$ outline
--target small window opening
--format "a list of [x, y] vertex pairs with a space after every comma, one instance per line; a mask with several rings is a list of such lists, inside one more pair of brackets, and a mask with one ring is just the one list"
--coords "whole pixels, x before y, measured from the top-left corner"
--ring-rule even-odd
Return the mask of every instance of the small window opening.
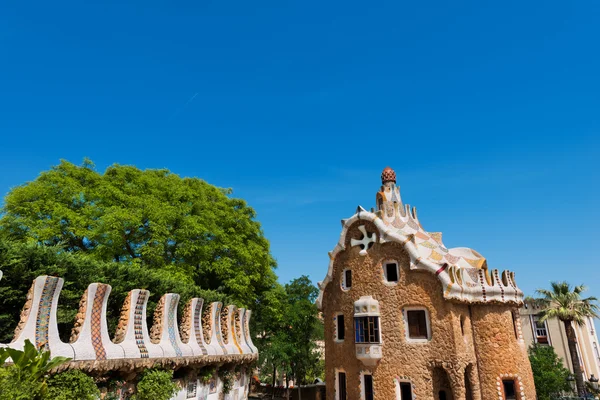
[[398, 267], [397, 263], [386, 263], [385, 266], [385, 277], [388, 282], [398, 282]]
[[428, 339], [427, 324], [426, 318], [427, 319], [425, 310], [408, 310], [407, 313], [409, 338], [414, 339]]
[[466, 317], [462, 316], [460, 318], [460, 324], [461, 332], [463, 336], [465, 335], [464, 326], [465, 318]]
[[375, 316], [366, 316], [364, 317], [355, 317], [355, 343], [380, 343], [379, 321], [379, 317]]
[[364, 380], [364, 381], [365, 400], [374, 400], [373, 383], [373, 379], [372, 375], [365, 374], [364, 376], [363, 374]]
[[535, 339], [537, 343], [545, 345], [549, 344], [548, 337], [547, 326], [546, 321], [540, 321], [540, 315], [534, 315], [533, 318], [535, 334]]
[[343, 372], [338, 372], [338, 391], [339, 395], [338, 399], [341, 400], [347, 400], [346, 387], [346, 374]]
[[400, 385], [400, 390], [401, 394], [400, 399], [403, 400], [412, 400], [412, 387], [410, 383], [406, 382], [401, 382]]
[[344, 340], [345, 338], [345, 329], [344, 316], [343, 314], [339, 314], [338, 316], [337, 314], [337, 339], [340, 340]]
[[512, 380], [503, 380], [504, 398], [506, 400], [515, 400], [517, 399], [516, 394], [515, 384], [514, 380], [510, 379]]
[[345, 289], [348, 289], [352, 287], [352, 271], [349, 269], [348, 269], [344, 271], [344, 285], [343, 285]]

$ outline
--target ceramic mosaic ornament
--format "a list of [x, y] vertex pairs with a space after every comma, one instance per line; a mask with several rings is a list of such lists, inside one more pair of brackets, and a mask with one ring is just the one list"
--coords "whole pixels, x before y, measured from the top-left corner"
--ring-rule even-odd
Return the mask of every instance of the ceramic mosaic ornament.
[[486, 259], [475, 250], [463, 247], [447, 249], [442, 241], [442, 232], [426, 232], [418, 218], [416, 208], [403, 204], [396, 181], [395, 171], [387, 167], [382, 174], [382, 187], [376, 196], [378, 211], [370, 212], [359, 206], [356, 214], [342, 222], [342, 231], [339, 242], [330, 254], [329, 270], [324, 280], [319, 283], [320, 293], [317, 303], [321, 307], [323, 288], [331, 281], [333, 262], [337, 254], [346, 248], [346, 235], [350, 227], [359, 221], [374, 223], [377, 229], [375, 232], [368, 232], [363, 224], [357, 228], [362, 232], [362, 239], [350, 239], [350, 246], [360, 248], [360, 254], [365, 256], [374, 243], [396, 242], [403, 245], [410, 255], [411, 269], [425, 270], [435, 274], [444, 285], [444, 297], [469, 302], [488, 302], [492, 301], [513, 303], [520, 306], [523, 299], [523, 293], [516, 285], [513, 272], [505, 271], [500, 274], [497, 270], [489, 271]]
[[[71, 335], [70, 343], [63, 343], [59, 337], [56, 313], [63, 280], [57, 277], [42, 276], [35, 279], [29, 292], [13, 342], [0, 346], [22, 349], [27, 339], [40, 348], [49, 349], [53, 357], [58, 356], [68, 357], [74, 361], [93, 361], [98, 362], [125, 359], [131, 360], [168, 358], [173, 359], [189, 357], [205, 357], [218, 356], [227, 354], [225, 349], [220, 327], [222, 303], [211, 303], [211, 323], [218, 326], [211, 328], [214, 346], [207, 345], [203, 338], [202, 316], [203, 299], [192, 299], [190, 303], [188, 321], [185, 325], [184, 337], [188, 338], [188, 344], [182, 341], [178, 324], [177, 309], [180, 295], [171, 293], [163, 296], [156, 309], [152, 339], [147, 326], [147, 304], [150, 293], [145, 290], [136, 289], [129, 292], [123, 306], [115, 337], [111, 340], [107, 327], [107, 305], [111, 290], [109, 285], [98, 283], [91, 284], [83, 295]], [[228, 305], [227, 310], [230, 348], [232, 357], [250, 355], [253, 360], [257, 357], [255, 349], [245, 344], [250, 335], [246, 330], [249, 325], [241, 323], [236, 326], [234, 316], [243, 314], [242, 318], [246, 320], [246, 311]], [[243, 339], [244, 346], [240, 344], [239, 338]]]

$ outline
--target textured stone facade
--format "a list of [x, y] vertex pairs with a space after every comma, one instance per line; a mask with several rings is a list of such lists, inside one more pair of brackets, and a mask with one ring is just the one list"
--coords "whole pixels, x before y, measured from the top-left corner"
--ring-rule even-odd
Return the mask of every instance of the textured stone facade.
[[[467, 253], [464, 249], [448, 250], [448, 260], [455, 254], [477, 254], [479, 268], [442, 264], [434, 269], [421, 267], [421, 261], [407, 249], [406, 243], [415, 240], [408, 235], [404, 240], [389, 240], [390, 230], [381, 230], [381, 213], [369, 213], [359, 207], [358, 216], [342, 221], [344, 228], [340, 241], [331, 255], [331, 264], [326, 280], [320, 284], [321, 292], [319, 302], [325, 321], [325, 338], [327, 400], [343, 400], [343, 391], [340, 387], [340, 372], [345, 373], [346, 399], [406, 400], [408, 384], [413, 399], [492, 400], [505, 398], [503, 380], [514, 382], [516, 400], [536, 399], [530, 366], [518, 322], [518, 311], [522, 296], [508, 273], [503, 274], [504, 284], [495, 285], [501, 278], [497, 271], [488, 274], [486, 261], [477, 252]], [[377, 313], [372, 313], [379, 322], [379, 343], [366, 351], [356, 331], [355, 316], [359, 311], [369, 313], [369, 306], [359, 309], [369, 295], [378, 305]], [[427, 329], [426, 339], [409, 338], [407, 315], [410, 310], [425, 310]], [[386, 280], [385, 265], [394, 263], [398, 266], [397, 283]], [[448, 295], [450, 290], [467, 283], [471, 284], [469, 296]], [[470, 281], [456, 279], [468, 275], [487, 281], [477, 287]], [[344, 338], [340, 341], [337, 323], [340, 314], [344, 316]], [[380, 209], [404, 209], [399, 199], [400, 205], [381, 202]], [[370, 385], [365, 382], [365, 375], [371, 375], [373, 396], [369, 398]], [[347, 271], [351, 271], [351, 286], [347, 285]], [[439, 276], [462, 270], [453, 277]], [[366, 356], [363, 351], [372, 352]]]

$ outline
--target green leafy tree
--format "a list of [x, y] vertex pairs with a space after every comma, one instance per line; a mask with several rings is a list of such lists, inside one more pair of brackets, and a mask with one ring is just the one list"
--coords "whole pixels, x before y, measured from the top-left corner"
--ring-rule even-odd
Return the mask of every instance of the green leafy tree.
[[91, 161], [87, 160], [80, 166], [64, 161], [50, 170], [41, 173], [37, 179], [12, 189], [5, 199], [0, 227], [9, 239], [61, 247], [66, 251], [86, 254], [99, 261], [130, 262], [136, 260], [146, 269], [167, 269], [171, 275], [191, 277], [196, 285], [208, 289], [219, 289], [243, 306], [251, 306], [261, 293], [272, 288], [276, 279], [273, 269], [276, 264], [269, 251], [269, 244], [263, 234], [254, 210], [241, 199], [231, 198], [232, 190], [218, 188], [196, 178], [183, 178], [166, 170], [141, 170], [132, 166], [112, 165], [103, 174], [96, 172]]
[[64, 340], [68, 337], [79, 299], [90, 282], [109, 283], [113, 288], [108, 305], [109, 327], [114, 329], [121, 305], [128, 291], [135, 288], [150, 289], [152, 296], [149, 302], [149, 310], [163, 293], [174, 292], [182, 295], [181, 306], [191, 296], [203, 297], [207, 301], [227, 301], [253, 310], [252, 333], [267, 330], [272, 318], [262, 319], [278, 306], [278, 286], [274, 269], [276, 265], [253, 209], [242, 200], [231, 197], [231, 190], [218, 188], [196, 178], [182, 178], [166, 170], [141, 170], [132, 166], [112, 165], [103, 173], [97, 172], [92, 162], [86, 159], [80, 166], [64, 161], [32, 181], [12, 189], [6, 197], [0, 216], [0, 267], [11, 287], [0, 286], [0, 341], [11, 340], [10, 332], [16, 324], [29, 287], [36, 276], [47, 274], [66, 278], [58, 313], [59, 329]]
[[100, 396], [100, 392], [92, 378], [79, 370], [71, 370], [53, 375], [47, 380], [48, 390], [45, 399], [60, 400], [70, 400], [74, 399], [83, 400], [97, 400]]
[[533, 373], [536, 392], [539, 400], [550, 400], [559, 397], [561, 394], [571, 392], [571, 388], [567, 380], [570, 371], [563, 366], [562, 361], [557, 355], [553, 347], [534, 344], [529, 349], [529, 358]]
[[148, 369], [142, 374], [141, 378], [137, 384], [137, 390], [134, 399], [137, 400], [168, 400], [177, 392], [178, 388], [177, 384], [173, 380], [173, 372], [159, 369]]
[[279, 288], [277, 292], [272, 293], [275, 297], [270, 304], [277, 305], [270, 316], [270, 325], [273, 331], [264, 331], [261, 340], [264, 342], [260, 354], [260, 361], [263, 376], [272, 372], [271, 378], [274, 386], [277, 372], [285, 373], [288, 378], [292, 376], [297, 384], [305, 384], [316, 376], [322, 376], [322, 365], [315, 341], [323, 339], [323, 328], [322, 323], [318, 317], [318, 312], [315, 302], [318, 292], [317, 288], [311, 283], [308, 277], [302, 276]]
[[535, 292], [541, 297], [532, 300], [542, 308], [540, 321], [544, 321], [550, 318], [556, 318], [563, 322], [566, 332], [569, 350], [571, 357], [577, 390], [578, 396], [584, 396], [586, 390], [580, 360], [577, 351], [577, 345], [576, 336], [573, 324], [584, 325], [586, 318], [598, 318], [598, 310], [597, 299], [594, 297], [583, 298], [582, 294], [587, 288], [583, 285], [573, 287], [566, 282], [551, 282], [551, 290], [539, 289]]

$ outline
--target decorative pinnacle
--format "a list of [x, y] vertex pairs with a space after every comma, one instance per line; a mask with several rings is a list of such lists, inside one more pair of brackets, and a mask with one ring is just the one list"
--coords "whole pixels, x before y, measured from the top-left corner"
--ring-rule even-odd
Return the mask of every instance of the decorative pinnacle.
[[388, 166], [383, 171], [381, 175], [382, 184], [384, 184], [387, 182], [391, 182], [396, 183], [396, 174], [394, 170]]

